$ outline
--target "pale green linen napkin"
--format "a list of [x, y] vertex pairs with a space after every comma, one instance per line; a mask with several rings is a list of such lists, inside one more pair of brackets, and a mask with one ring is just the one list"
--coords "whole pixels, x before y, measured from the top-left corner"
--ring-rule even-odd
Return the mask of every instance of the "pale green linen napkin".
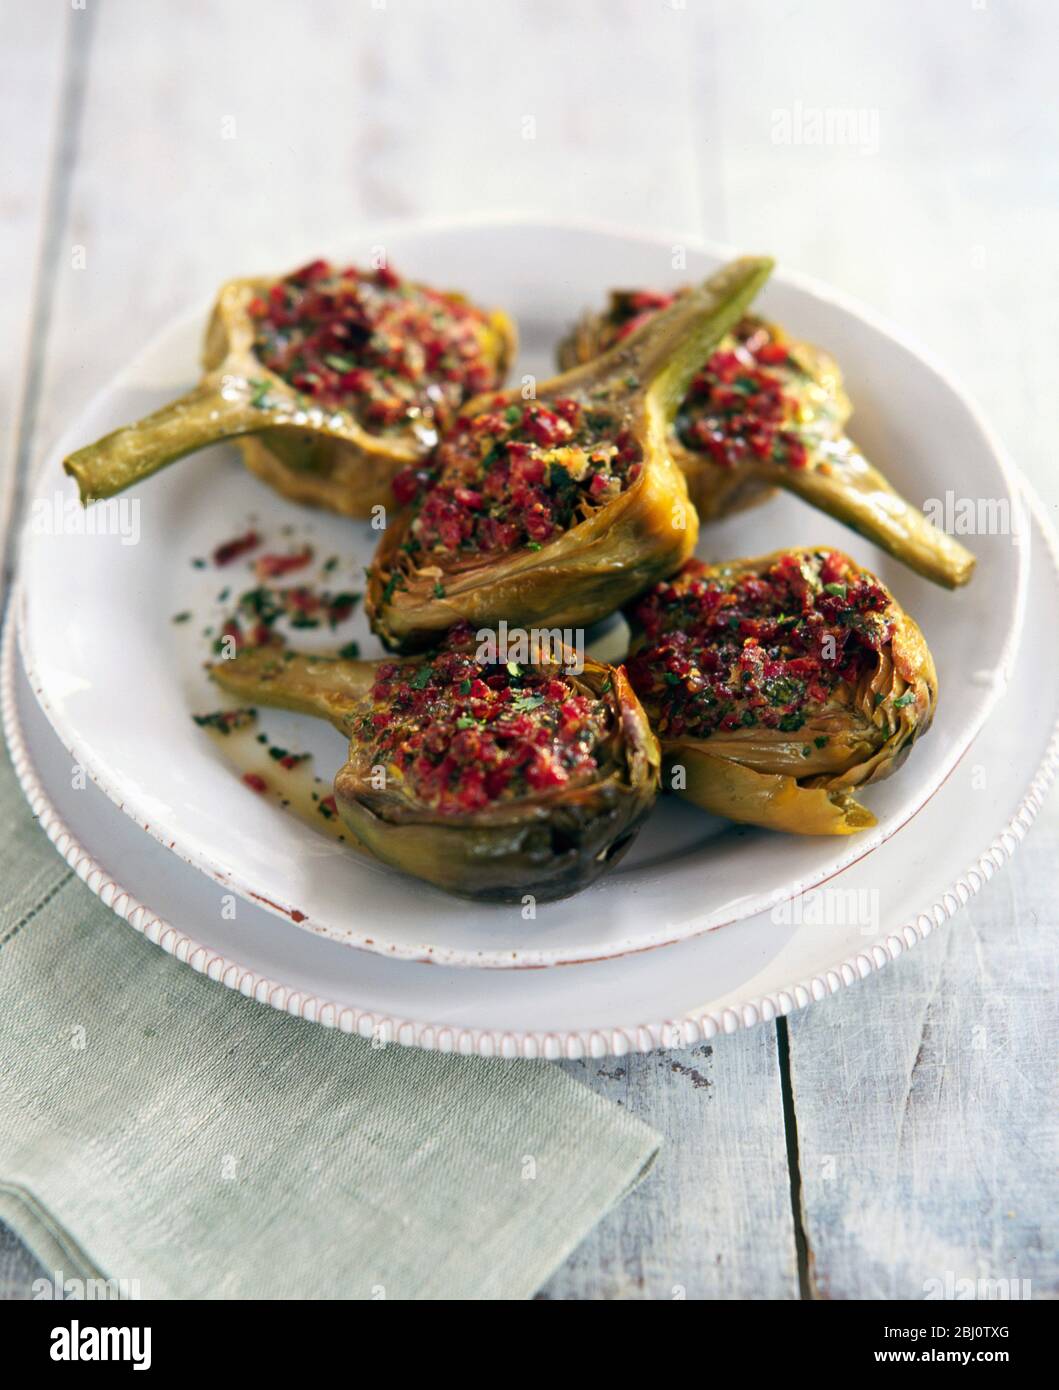
[[605, 1212], [633, 1186], [654, 1160], [660, 1141], [646, 1126], [549, 1065], [444, 1057], [392, 1045], [382, 1049], [257, 1005], [181, 966], [109, 913], [71, 872], [36, 827], [4, 755], [0, 758], [0, 1214], [52, 1273], [126, 1280], [141, 1297], [525, 1298], [531, 1296]]

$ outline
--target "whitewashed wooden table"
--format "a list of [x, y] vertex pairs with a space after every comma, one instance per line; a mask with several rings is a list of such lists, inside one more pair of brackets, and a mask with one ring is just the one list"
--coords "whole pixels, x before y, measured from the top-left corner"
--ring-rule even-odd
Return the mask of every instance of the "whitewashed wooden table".
[[[837, 284], [913, 331], [964, 378], [1055, 517], [1059, 509], [1055, 463], [1059, 109], [1053, 95], [1059, 15], [1048, 0], [787, 0], [576, 0], [298, 0], [2, 0], [2, 237], [5, 370], [0, 388], [0, 532], [10, 541], [29, 469], [42, 448], [146, 338], [232, 273], [296, 263], [368, 222], [504, 210], [599, 218], [625, 226], [712, 236]], [[922, 1298], [926, 1278], [1029, 1278], [1037, 1298], [1059, 1291], [1054, 1216], [1058, 806], [1053, 799], [1014, 862], [951, 923], [893, 966], [801, 1014], [685, 1052], [569, 1066], [569, 1071], [665, 1133], [665, 1159], [541, 1292], [544, 1298]], [[28, 1256], [0, 1232], [0, 1291], [24, 1297], [34, 1270]]]

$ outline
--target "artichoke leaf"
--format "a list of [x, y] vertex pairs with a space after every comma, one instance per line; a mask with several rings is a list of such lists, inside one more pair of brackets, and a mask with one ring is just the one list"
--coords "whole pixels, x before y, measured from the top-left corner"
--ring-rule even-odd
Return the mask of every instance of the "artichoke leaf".
[[[585, 626], [605, 616], [660, 577], [675, 571], [695, 548], [698, 522], [669, 449], [669, 424], [703, 356], [744, 311], [772, 268], [768, 260], [748, 258], [733, 263], [599, 359], [538, 385], [530, 407], [518, 392], [492, 393], [468, 404], [463, 413], [465, 435], [442, 442], [437, 473], [413, 506], [398, 517], [382, 536], [369, 576], [366, 606], [373, 628], [391, 650], [421, 649], [456, 621], [494, 628], [502, 619], [516, 625]], [[540, 543], [521, 535], [500, 546], [420, 544], [421, 517], [436, 499], [469, 495], [478, 509], [490, 485], [494, 456], [508, 467], [512, 444], [502, 437], [481, 462], [475, 452], [475, 421], [514, 420], [496, 427], [514, 432], [524, 427], [526, 414], [555, 405], [593, 423], [587, 448], [593, 460], [608, 460], [629, 440], [640, 457], [616, 495], [602, 473], [603, 498], [583, 495], [569, 523], [552, 528]], [[547, 467], [547, 487], [555, 487], [554, 453], [538, 449], [541, 468]], [[558, 474], [565, 486], [571, 475], [565, 467]], [[471, 490], [457, 493], [461, 481]]]
[[824, 835], [848, 835], [876, 824], [876, 817], [841, 787], [805, 785], [792, 775], [764, 772], [704, 750], [702, 744], [667, 746], [663, 768], [664, 783], [669, 784], [677, 768], [683, 768], [686, 788], [681, 795], [702, 809], [726, 819], [795, 834]]
[[[698, 525], [679, 472], [671, 465], [659, 462], [615, 499], [539, 550], [522, 549], [491, 564], [464, 562], [445, 568], [409, 568], [402, 550], [408, 531], [409, 514], [393, 523], [382, 536], [369, 577], [366, 605], [373, 627], [387, 645], [399, 651], [415, 650], [438, 639], [438, 632], [464, 620], [476, 627], [494, 627], [503, 619], [515, 625], [571, 628], [587, 626], [620, 606], [629, 596], [650, 586], [662, 574], [676, 570], [695, 546]], [[397, 581], [388, 598], [385, 591], [396, 575]]]
[[800, 779], [813, 775], [833, 775], [844, 772], [875, 754], [886, 738], [872, 722], [847, 708], [814, 716], [794, 735], [755, 727], [715, 732], [709, 739], [710, 750], [715, 756], [728, 758], [758, 771], [790, 773]]
[[[853, 791], [889, 776], [903, 764], [916, 740], [930, 727], [939, 688], [933, 660], [919, 627], [875, 577], [840, 552], [820, 547], [712, 565], [696, 561], [626, 611], [633, 633], [628, 669], [662, 746], [666, 785], [712, 814], [794, 833], [846, 834], [876, 822], [854, 797]], [[834, 660], [826, 655], [829, 642], [836, 645]]]
[[324, 719], [341, 732], [347, 733], [360, 705], [367, 698], [375, 679], [376, 664], [369, 661], [303, 653], [266, 646], [247, 649], [234, 658], [214, 663], [210, 668], [211, 679], [247, 704], [256, 702]]
[[[671, 452], [686, 477], [691, 498], [703, 522], [718, 519], [766, 499], [777, 488], [785, 489], [852, 528], [931, 581], [953, 589], [969, 582], [975, 563], [974, 556], [956, 540], [930, 522], [922, 510], [905, 500], [845, 433], [851, 409], [838, 366], [830, 355], [813, 345], [793, 339], [779, 326], [748, 315], [717, 347], [718, 355], [739, 356], [749, 369], [760, 372], [782, 392], [782, 421], [772, 419], [776, 398], [765, 392], [761, 408], [751, 392], [745, 409], [749, 416], [763, 408], [770, 423], [801, 443], [799, 450], [745, 448], [742, 439], [730, 454], [722, 444], [729, 426], [716, 420], [703, 438], [694, 436], [694, 415], [704, 409], [693, 387], [672, 427]], [[667, 302], [679, 302], [686, 290], [672, 296], [640, 291], [614, 291], [606, 312], [587, 314], [559, 346], [560, 364], [587, 363], [635, 326], [634, 339]], [[735, 391], [745, 391], [747, 383], [736, 378]], [[763, 347], [772, 355], [762, 360], [755, 355]], [[747, 415], [740, 415], [740, 429], [746, 425]]]
[[[192, 390], [140, 420], [116, 430], [65, 458], [63, 469], [77, 481], [82, 503], [114, 496], [175, 461], [211, 444], [228, 440], [236, 443], [249, 470], [292, 500], [354, 517], [370, 517], [375, 506], [393, 506], [392, 481], [397, 471], [422, 461], [436, 442], [436, 432], [416, 428], [373, 430], [351, 410], [307, 397], [261, 360], [255, 343], [256, 327], [250, 306], [267, 299], [271, 290], [288, 282], [281, 278], [252, 277], [230, 280], [220, 289], [207, 327], [202, 358], [203, 376]], [[475, 331], [480, 358], [501, 382], [515, 353], [515, 327], [504, 313], [483, 313]], [[463, 295], [447, 295], [452, 305], [466, 305]], [[424, 287], [410, 284], [409, 291], [433, 294]]]
[[[472, 660], [465, 629], [457, 645], [451, 640], [439, 651], [397, 662], [350, 661], [268, 649], [249, 650], [211, 667], [211, 678], [241, 701], [285, 708], [327, 720], [350, 741], [347, 759], [334, 778], [337, 811], [357, 842], [378, 860], [457, 895], [485, 901], [521, 903], [527, 893], [543, 903], [581, 890], [628, 849], [653, 804], [659, 785], [660, 753], [644, 712], [622, 669], [587, 660], [578, 674], [573, 651], [520, 669], [520, 684], [531, 674], [544, 694], [525, 695], [500, 710], [503, 718], [546, 706], [548, 698], [562, 701], [561, 717], [591, 708], [596, 730], [588, 771], [582, 761], [578, 775], [526, 785], [518, 794], [451, 807], [423, 794], [418, 765], [398, 756], [413, 738], [421, 749], [444, 755], [464, 728], [480, 725], [480, 719], [458, 718], [443, 685], [440, 710], [417, 723], [398, 720], [399, 737], [388, 752], [373, 738], [377, 718], [387, 723], [395, 704], [376, 682], [396, 679], [405, 693], [428, 690], [454, 652], [460, 657], [458, 690], [476, 691], [481, 678], [504, 671]], [[565, 683], [565, 695], [550, 692], [555, 680]], [[521, 737], [499, 726], [499, 739]]]
[[922, 510], [900, 496], [881, 472], [868, 461], [848, 436], [832, 439], [806, 432], [807, 458], [804, 468], [792, 468], [772, 462], [761, 465], [761, 476], [850, 527], [929, 580], [948, 588], [962, 587], [970, 580], [976, 562], [973, 554], [942, 529], [935, 527]]

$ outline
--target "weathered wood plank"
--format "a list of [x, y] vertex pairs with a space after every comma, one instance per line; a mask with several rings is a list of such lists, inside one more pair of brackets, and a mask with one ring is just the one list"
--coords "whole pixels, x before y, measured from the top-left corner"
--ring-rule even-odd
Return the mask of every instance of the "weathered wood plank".
[[[8, 369], [0, 375], [0, 600], [2, 606], [12, 549], [13, 514], [19, 471], [28, 449], [35, 383], [29, 378], [40, 358], [45, 322], [41, 300], [42, 278], [47, 272], [46, 219], [49, 200], [54, 208], [65, 174], [60, 165], [64, 39], [71, 18], [63, 11], [44, 6], [7, 7], [0, 53], [0, 128], [9, 133], [0, 155], [0, 261], [8, 270], [0, 303], [0, 334], [8, 350]], [[41, 1268], [7, 1228], [0, 1225], [0, 1301], [24, 1297]]]
[[664, 1135], [666, 1146], [644, 1183], [598, 1226], [540, 1295], [552, 1299], [797, 1299], [798, 1285], [775, 1031], [770, 1025], [682, 1051], [564, 1064], [567, 1071], [616, 1103], [624, 1105]]
[[[1059, 269], [1047, 251], [1059, 238], [1056, 150], [1059, 134], [1052, 59], [1059, 23], [1055, 8], [1040, 0], [1011, 5], [924, 6], [916, 0], [882, 0], [859, 6], [855, 21], [843, 0], [815, 0], [814, 4], [728, 6], [699, 20], [703, 37], [690, 58], [717, 83], [716, 101], [697, 107], [704, 149], [719, 127], [724, 139], [711, 232], [745, 249], [770, 251], [784, 267], [810, 274], [862, 300], [937, 354], [973, 391], [1014, 456], [1059, 517], [1059, 477], [1054, 466], [1053, 314]], [[1018, 82], [1006, 82], [1001, 74], [1016, 71]]]
[[[363, 43], [329, 41], [328, 35], [341, 32], [342, 6], [316, 5], [291, 23], [280, 7], [116, 1], [98, 7], [78, 157], [55, 289], [54, 330], [49, 346], [42, 413], [52, 427], [64, 424], [169, 318], [207, 297], [227, 276], [297, 260], [324, 236], [363, 217], [364, 207], [358, 157], [371, 96], [358, 79], [366, 60]], [[327, 92], [326, 112], [320, 108], [319, 93]]]
[[1051, 806], [1044, 824], [1018, 850], [1021, 865], [1008, 867], [952, 922], [878, 976], [790, 1020], [791, 1060], [807, 1238], [814, 1255], [816, 1288], [822, 1297], [920, 1299], [930, 1294], [951, 1298], [959, 1280], [1019, 1280], [1014, 1296], [1054, 1297], [1059, 1291], [1059, 1227], [1055, 1215], [1055, 1174], [1059, 1148], [1059, 1087], [1054, 1076], [1059, 1034], [1055, 1003], [1059, 972], [1059, 914], [1053, 893], [1059, 807]]
[[[62, 228], [42, 419], [50, 430], [60, 426], [167, 319], [233, 273], [297, 260], [366, 220], [410, 215], [441, 216], [521, 206], [560, 217], [574, 212], [631, 224], [687, 227], [693, 214], [685, 65], [670, 32], [687, 18], [665, 10], [635, 44], [629, 41], [635, 6], [532, 6], [391, 4], [380, 11], [325, 2], [301, 7], [298, 25], [279, 24], [281, 6], [257, 5], [250, 25], [244, 7], [206, 3], [175, 8], [158, 0], [110, 1], [98, 15], [68, 221]], [[695, 1051], [573, 1069], [668, 1132], [668, 1155], [631, 1215], [616, 1213], [556, 1282], [549, 1296], [690, 1296], [789, 1296], [797, 1292], [773, 1035], [764, 1031]], [[486, 80], [498, 51], [520, 54], [501, 84]], [[575, 85], [556, 55], [590, 52]], [[654, 88], [636, 80], [644, 60], [657, 75]]]
[[5, 585], [5, 545], [15, 501], [20, 462], [24, 461], [32, 429], [37, 382], [46, 321], [48, 254], [45, 238], [47, 208], [61, 201], [61, 191], [69, 171], [62, 167], [61, 119], [65, 37], [74, 17], [48, 6], [18, 6], [5, 10], [0, 61], [0, 126], [7, 134], [0, 155], [0, 261], [7, 269], [4, 292], [0, 299], [0, 335], [7, 351], [8, 367], [0, 376], [0, 603]]
[[[667, 28], [682, 18], [671, 12], [630, 43], [635, 7], [593, 2], [577, 6], [499, 6], [480, 0], [444, 7], [393, 0], [383, 8], [321, 0], [300, 6], [296, 24], [283, 3], [169, 5], [166, 0], [113, 0], [100, 8], [65, 249], [83, 248], [75, 264], [66, 253], [57, 273], [55, 334], [47, 364], [45, 402], [48, 421], [66, 420], [169, 318], [207, 295], [229, 275], [293, 264], [379, 220], [525, 208], [558, 216], [596, 216], [638, 225], [685, 225], [693, 210], [684, 70]], [[648, 89], [635, 75], [646, 59], [658, 84]], [[499, 53], [518, 56], [497, 81]], [[570, 81], [569, 57], [590, 56]]]
[[[861, 297], [938, 353], [968, 383], [1008, 447], [1059, 515], [1059, 482], [1053, 465], [1057, 418], [1051, 381], [1055, 268], [1040, 252], [1059, 235], [1053, 173], [1041, 156], [1058, 136], [1048, 56], [1056, 19], [1040, 5], [941, 8], [899, 3], [871, 7], [871, 23], [843, 23], [844, 6], [829, 2], [773, 14], [772, 42], [760, 43], [762, 15], [754, 5], [726, 9], [715, 60], [727, 146], [722, 170], [724, 234], [737, 245], [766, 246], [784, 262]], [[1059, 808], [1051, 804], [1011, 864], [953, 924], [892, 968], [790, 1021], [792, 1079], [796, 1104], [806, 1225], [819, 1292], [834, 1297], [922, 1297], [925, 1279], [943, 1277], [1029, 1276], [1038, 1295], [1055, 1288], [1054, 1171], [1054, 1004], [1054, 884], [1059, 852]], [[1020, 75], [999, 100], [987, 99], [999, 72], [1015, 65]], [[811, 119], [852, 112], [854, 123], [814, 133]], [[753, 47], [754, 76], [732, 57]]]
[[[872, 7], [870, 24], [849, 25], [845, 4], [705, 7], [590, 0], [577, 4], [361, 4], [306, 0], [291, 24], [287, 5], [154, 0], [89, 0], [96, 24], [69, 216], [55, 234], [54, 302], [34, 448], [64, 424], [146, 338], [228, 274], [291, 262], [370, 220], [518, 209], [703, 233], [762, 250], [864, 297], [954, 362], [1055, 505], [1051, 324], [1055, 279], [1039, 249], [1055, 243], [1059, 213], [1040, 158], [1057, 134], [1044, 6], [926, 9], [910, 0]], [[1032, 993], [1033, 975], [1054, 967], [1031, 925], [1056, 921], [1048, 896], [1059, 857], [1059, 817], [1054, 810], [971, 913], [893, 968], [790, 1023], [807, 1225], [821, 1289], [835, 1297], [916, 1287], [915, 1240], [938, 1262], [992, 1268], [1012, 1251], [1031, 1263], [1037, 1294], [1055, 1277], [1055, 1256], [1025, 1175], [1040, 1175], [1035, 1090], [1051, 1075], [1054, 1035]], [[664, 1131], [668, 1150], [649, 1181], [598, 1229], [547, 1288], [546, 1297], [713, 1297], [792, 1296], [797, 1292], [773, 1029], [717, 1040], [713, 1050], [572, 1066], [572, 1071]], [[32, 114], [50, 79], [24, 84], [51, 40], [5, 43], [0, 101], [15, 107], [6, 157], [27, 159], [6, 197], [54, 135]], [[775, 143], [772, 113], [807, 106], [846, 108], [878, 114], [878, 147]], [[26, 333], [29, 285], [17, 278], [7, 291], [8, 342]], [[16, 22], [44, 26], [50, 6], [22, 6]], [[28, 263], [20, 242], [6, 264]], [[867, 1223], [865, 1191], [878, 1207]], [[828, 1154], [837, 1176], [821, 1177]]]

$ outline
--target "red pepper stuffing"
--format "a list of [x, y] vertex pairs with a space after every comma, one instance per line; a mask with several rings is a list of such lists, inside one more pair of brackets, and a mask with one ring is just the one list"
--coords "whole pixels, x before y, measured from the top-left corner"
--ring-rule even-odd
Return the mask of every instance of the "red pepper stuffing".
[[[433, 484], [420, 493], [418, 514], [411, 527], [408, 548], [414, 551], [492, 553], [528, 546], [539, 547], [569, 529], [591, 511], [622, 492], [640, 474], [643, 453], [634, 437], [624, 428], [612, 409], [569, 398], [507, 406], [500, 397], [493, 408], [461, 422], [436, 451]], [[410, 483], [401, 482], [401, 496], [415, 496]]]
[[244, 534], [227, 541], [216, 547], [213, 552], [213, 561], [216, 566], [222, 567], [256, 548], [261, 542], [261, 538], [256, 531], [250, 530]]
[[[763, 321], [750, 317], [741, 321], [714, 352], [694, 380], [677, 415], [676, 430], [681, 442], [691, 451], [708, 454], [719, 466], [731, 469], [749, 459], [768, 460], [798, 469], [807, 466], [807, 451], [797, 431], [798, 393], [790, 389], [805, 375], [785, 345]], [[601, 350], [630, 335], [678, 296], [642, 290], [616, 293], [598, 338]]]
[[313, 561], [313, 549], [307, 545], [299, 551], [288, 555], [272, 554], [264, 554], [255, 561], [255, 573], [260, 580], [279, 577], [305, 567]]
[[790, 427], [797, 421], [798, 401], [787, 389], [791, 379], [801, 373], [784, 345], [772, 339], [767, 329], [748, 320], [740, 333], [714, 353], [694, 380], [677, 416], [676, 429], [681, 441], [690, 449], [709, 454], [716, 464], [731, 469], [747, 460], [771, 461], [795, 468], [806, 467], [807, 451], [796, 430]]
[[455, 632], [442, 652], [420, 663], [385, 663], [378, 668], [372, 694], [373, 707], [355, 734], [365, 766], [386, 766], [388, 785], [396, 779], [416, 800], [444, 816], [472, 813], [498, 801], [510, 801], [586, 782], [597, 773], [596, 753], [613, 717], [608, 706], [574, 678], [550, 668], [482, 663], [477, 658], [469, 629]]
[[232, 638], [237, 652], [248, 646], [283, 645], [284, 639], [275, 626], [282, 619], [296, 630], [326, 628], [332, 631], [352, 615], [362, 595], [351, 592], [333, 592], [304, 585], [277, 587], [261, 584], [244, 592], [238, 598], [236, 612], [227, 619], [213, 645], [214, 653], [222, 653], [225, 649], [224, 638]]
[[336, 267], [317, 259], [271, 287], [266, 299], [256, 296], [247, 306], [255, 325], [255, 354], [264, 365], [321, 406], [350, 410], [372, 432], [418, 429], [438, 432], [449, 428], [462, 403], [476, 393], [493, 389], [500, 381], [495, 335], [485, 314], [461, 298], [403, 280], [387, 266], [371, 271]]
[[392, 480], [391, 487], [397, 506], [406, 506], [413, 502], [428, 485], [432, 477], [428, 470], [409, 466], [397, 473]]
[[760, 574], [710, 574], [701, 561], [691, 560], [675, 578], [660, 585], [638, 603], [634, 616], [643, 630], [643, 644], [627, 664], [630, 681], [648, 709], [657, 732], [665, 736], [706, 738], [715, 731], [757, 725], [794, 732], [829, 699], [839, 682], [853, 683], [875, 664], [876, 653], [893, 638], [890, 595], [872, 578], [858, 573], [841, 551], [786, 552]]

